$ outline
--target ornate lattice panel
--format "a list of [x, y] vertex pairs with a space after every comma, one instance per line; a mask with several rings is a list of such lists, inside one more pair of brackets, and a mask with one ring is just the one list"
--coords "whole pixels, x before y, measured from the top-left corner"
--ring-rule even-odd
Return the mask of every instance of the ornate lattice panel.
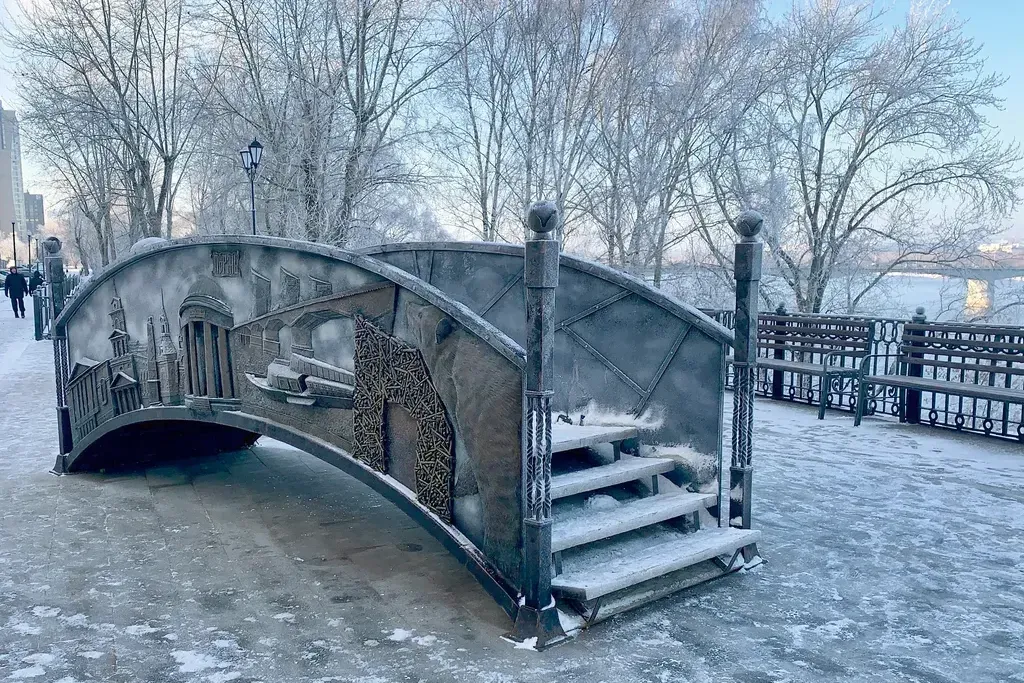
[[387, 452], [384, 434], [385, 404], [390, 401], [405, 408], [417, 423], [415, 476], [417, 497], [419, 501], [447, 522], [451, 523], [452, 497], [454, 471], [453, 436], [442, 401], [431, 382], [426, 366], [419, 351], [402, 341], [387, 334], [365, 319], [357, 318], [355, 328], [354, 456], [383, 474], [388, 471]]

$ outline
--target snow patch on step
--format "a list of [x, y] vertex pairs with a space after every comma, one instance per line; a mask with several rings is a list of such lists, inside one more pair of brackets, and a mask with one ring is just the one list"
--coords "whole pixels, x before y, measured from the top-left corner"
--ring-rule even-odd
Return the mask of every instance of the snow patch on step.
[[656, 445], [642, 445], [641, 450], [641, 457], [651, 457], [670, 458], [686, 473], [689, 481], [697, 485], [700, 493], [716, 493], [718, 484], [718, 460], [717, 455], [701, 453], [686, 445], [674, 445], [670, 446]]
[[600, 511], [613, 509], [621, 506], [623, 504], [620, 501], [609, 495], [601, 494], [596, 494], [587, 498], [584, 504], [585, 511]]
[[599, 406], [596, 402], [592, 401], [585, 406], [572, 409], [568, 414], [575, 422], [581, 414], [585, 416], [583, 423], [586, 426], [619, 426], [634, 427], [639, 430], [646, 430], [651, 431], [659, 429], [664, 423], [663, 411], [650, 408], [638, 416]]
[[[641, 445], [641, 457], [651, 457], [670, 458], [676, 462], [678, 468], [683, 470], [692, 486], [698, 493], [711, 494], [717, 494], [719, 490], [718, 459], [716, 455], [699, 452], [688, 446], [684, 445], [663, 446], [659, 445]], [[741, 487], [737, 486], [730, 490], [730, 500], [738, 502], [742, 501], [742, 492]]]
[[557, 610], [559, 621], [564, 633], [568, 636], [573, 636], [581, 630], [585, 624], [584, 619], [579, 615], [569, 610], [559, 607]]

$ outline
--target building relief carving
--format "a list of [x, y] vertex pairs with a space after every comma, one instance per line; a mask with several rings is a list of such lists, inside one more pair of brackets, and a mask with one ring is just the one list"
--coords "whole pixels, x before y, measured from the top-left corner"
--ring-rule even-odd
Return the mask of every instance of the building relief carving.
[[113, 328], [108, 338], [111, 345], [112, 357], [99, 361], [86, 357], [80, 358], [70, 370], [67, 387], [70, 418], [74, 439], [81, 439], [102, 423], [118, 415], [142, 408], [159, 395], [160, 377], [158, 360], [150, 355], [151, 348], [133, 340], [127, 331], [126, 316], [121, 297], [117, 295], [116, 291], [110, 302], [108, 314]]

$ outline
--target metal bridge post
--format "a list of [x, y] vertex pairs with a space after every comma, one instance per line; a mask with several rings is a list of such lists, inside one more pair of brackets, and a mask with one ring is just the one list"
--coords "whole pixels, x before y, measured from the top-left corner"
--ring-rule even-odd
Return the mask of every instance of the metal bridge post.
[[[735, 245], [734, 273], [736, 282], [735, 303], [734, 358], [734, 381], [732, 428], [732, 458], [730, 472], [730, 487], [720, 502], [719, 526], [729, 527], [731, 512], [731, 489], [739, 487], [742, 497], [741, 528], [750, 529], [752, 524], [752, 468], [753, 412], [756, 375], [758, 313], [758, 293], [762, 262], [762, 244], [758, 237], [763, 221], [761, 215], [753, 211], [745, 211], [736, 219], [735, 228], [742, 239]], [[756, 547], [743, 548], [744, 559], [749, 563], [757, 557]]]
[[50, 237], [43, 241], [45, 279], [50, 306], [50, 319], [55, 320], [63, 309], [66, 297], [66, 280], [63, 261], [63, 256], [61, 252], [62, 245], [59, 239], [55, 237]]
[[44, 254], [45, 285], [47, 293], [51, 332], [54, 348], [55, 384], [58, 418], [58, 432], [59, 452], [54, 469], [56, 473], [61, 474], [65, 472], [64, 463], [65, 456], [72, 451], [73, 441], [69, 409], [66, 398], [66, 383], [68, 379], [69, 363], [66, 332], [54, 329], [54, 323], [64, 306], [65, 298], [65, 276], [61, 241], [55, 237], [50, 237], [42, 242]]
[[551, 471], [552, 444], [551, 435], [551, 399], [554, 393], [553, 382], [554, 309], [559, 265], [559, 242], [557, 237], [560, 217], [554, 202], [536, 202], [529, 207], [527, 220], [530, 236], [525, 245], [524, 283], [526, 288], [525, 448], [523, 481], [524, 499], [522, 590], [523, 598], [511, 636], [520, 641], [536, 638], [535, 646], [541, 648], [565, 637], [551, 591], [552, 550]]

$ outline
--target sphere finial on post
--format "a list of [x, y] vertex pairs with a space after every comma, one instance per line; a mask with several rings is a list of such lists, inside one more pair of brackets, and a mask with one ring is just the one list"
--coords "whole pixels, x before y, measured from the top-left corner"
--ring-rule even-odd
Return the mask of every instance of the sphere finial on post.
[[50, 236], [42, 241], [42, 246], [45, 253], [51, 255], [55, 255], [60, 252], [62, 245], [58, 237]]
[[737, 218], [734, 225], [736, 231], [741, 237], [743, 241], [755, 241], [763, 226], [763, 217], [759, 212], [752, 210], [744, 210]]
[[527, 211], [527, 225], [531, 231], [538, 235], [542, 236], [541, 239], [552, 239], [549, 237], [543, 237], [551, 233], [556, 232], [561, 221], [561, 217], [557, 205], [552, 201], [536, 201], [531, 204]]

